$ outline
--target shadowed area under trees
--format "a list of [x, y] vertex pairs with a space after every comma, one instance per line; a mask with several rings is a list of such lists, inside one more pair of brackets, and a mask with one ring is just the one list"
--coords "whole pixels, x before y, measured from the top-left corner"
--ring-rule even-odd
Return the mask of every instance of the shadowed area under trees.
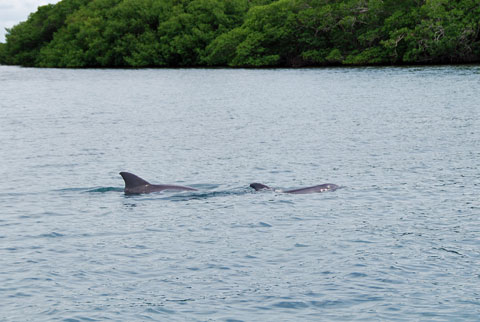
[[280, 67], [343, 65], [476, 63], [480, 62], [480, 0], [407, 0], [403, 1], [391, 0], [207, 0], [64, 0], [54, 5], [42, 6], [25, 21], [7, 30], [6, 43], [0, 43], [0, 64], [47, 67], [179, 67], [183, 66]]

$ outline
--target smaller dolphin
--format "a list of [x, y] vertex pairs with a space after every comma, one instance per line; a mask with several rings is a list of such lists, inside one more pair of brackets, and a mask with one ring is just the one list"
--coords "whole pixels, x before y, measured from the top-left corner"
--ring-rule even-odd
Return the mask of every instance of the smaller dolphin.
[[333, 191], [339, 188], [337, 185], [328, 183], [326, 184], [319, 185], [308, 187], [284, 191], [270, 188], [270, 187], [260, 183], [253, 183], [249, 186], [254, 189], [256, 190], [254, 191], [265, 190], [272, 190], [276, 192], [288, 193], [293, 194], [300, 194], [317, 193], [329, 191]]
[[120, 172], [120, 176], [121, 175], [125, 182], [125, 186], [124, 193], [127, 194], [142, 194], [167, 190], [193, 191], [197, 191], [197, 189], [185, 186], [175, 185], [157, 185], [151, 184], [143, 179], [131, 173], [127, 172]]

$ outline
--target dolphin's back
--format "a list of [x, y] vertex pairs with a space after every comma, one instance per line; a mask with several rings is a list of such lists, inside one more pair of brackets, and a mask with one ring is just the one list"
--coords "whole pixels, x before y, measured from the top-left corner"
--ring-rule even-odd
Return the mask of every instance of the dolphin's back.
[[254, 191], [265, 190], [273, 190], [277, 192], [280, 192], [294, 194], [302, 194], [317, 193], [329, 191], [333, 191], [339, 188], [337, 185], [329, 183], [314, 186], [302, 188], [287, 190], [286, 191], [282, 190], [277, 190], [273, 189], [266, 185], [259, 183], [253, 183], [249, 186], [254, 189], [256, 190]]
[[196, 189], [190, 187], [174, 185], [155, 185], [151, 184], [145, 180], [131, 173], [127, 172], [120, 172], [120, 176], [121, 175], [125, 182], [125, 188], [124, 190], [125, 194], [141, 194], [145, 193], [156, 192], [166, 190], [179, 190], [196, 191]]
[[174, 190], [193, 191], [197, 191], [197, 189], [191, 187], [178, 185], [150, 185], [149, 192], [161, 191], [166, 190]]
[[298, 194], [318, 193], [322, 192], [331, 191], [338, 189], [338, 186], [334, 184], [324, 184], [320, 185], [309, 187], [285, 191], [285, 193]]

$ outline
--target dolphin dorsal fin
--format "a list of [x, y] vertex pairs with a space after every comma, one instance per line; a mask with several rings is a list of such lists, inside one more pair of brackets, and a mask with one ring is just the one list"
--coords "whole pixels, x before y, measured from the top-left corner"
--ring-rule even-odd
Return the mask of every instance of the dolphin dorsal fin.
[[256, 191], [263, 190], [268, 190], [272, 189], [268, 186], [260, 183], [251, 183], [250, 186], [252, 188]]
[[125, 182], [125, 188], [131, 188], [139, 186], [148, 185], [149, 185], [149, 182], [131, 173], [127, 172], [120, 172], [120, 174], [124, 180]]

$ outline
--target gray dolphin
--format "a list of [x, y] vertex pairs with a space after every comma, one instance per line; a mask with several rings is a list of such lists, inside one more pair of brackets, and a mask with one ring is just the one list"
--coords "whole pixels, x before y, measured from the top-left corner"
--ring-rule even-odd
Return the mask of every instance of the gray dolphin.
[[185, 186], [175, 185], [157, 185], [151, 184], [145, 180], [131, 173], [127, 172], [120, 172], [120, 176], [121, 175], [125, 182], [125, 186], [124, 193], [127, 194], [142, 194], [167, 190], [193, 191], [197, 191], [197, 189]]
[[272, 190], [276, 192], [288, 193], [293, 194], [300, 194], [317, 193], [329, 191], [333, 191], [339, 188], [337, 185], [328, 183], [325, 184], [308, 187], [284, 191], [282, 190], [273, 189], [266, 185], [259, 183], [253, 183], [249, 186], [254, 189], [256, 190], [254, 191], [265, 190]]

